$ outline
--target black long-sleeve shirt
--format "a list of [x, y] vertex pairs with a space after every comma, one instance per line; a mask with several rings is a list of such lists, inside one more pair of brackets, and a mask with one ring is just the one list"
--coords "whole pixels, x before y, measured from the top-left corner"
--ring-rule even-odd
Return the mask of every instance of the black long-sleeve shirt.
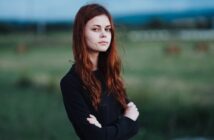
[[[65, 108], [68, 116], [77, 134], [81, 140], [127, 140], [136, 134], [139, 128], [138, 120], [134, 121], [127, 117], [123, 116], [122, 108], [112, 94], [107, 94], [107, 93], [103, 76], [99, 70], [93, 72], [98, 80], [100, 80], [102, 84], [102, 89], [101, 102], [99, 106], [97, 112], [92, 105], [90, 96], [88, 91], [82, 87], [82, 82], [77, 74], [74, 69], [75, 65], [74, 64], [69, 71], [62, 79], [60, 83]], [[94, 125], [89, 123], [86, 118], [88, 118], [90, 113], [95, 116], [102, 126], [102, 129]]]

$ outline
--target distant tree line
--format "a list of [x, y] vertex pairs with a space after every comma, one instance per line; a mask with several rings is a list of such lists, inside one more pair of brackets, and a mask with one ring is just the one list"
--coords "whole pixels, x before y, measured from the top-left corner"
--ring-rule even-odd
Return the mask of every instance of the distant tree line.
[[[116, 25], [120, 27], [121, 26], [130, 29], [166, 29], [170, 30], [177, 29], [214, 29], [214, 18], [212, 17], [207, 17], [187, 18], [182, 18], [169, 21], [164, 20], [158, 17], [154, 17], [145, 22], [136, 24], [135, 23], [131, 24], [130, 23], [116, 22]], [[42, 33], [62, 30], [60, 31], [72, 29], [72, 22], [45, 22], [27, 22], [5, 21], [0, 21], [0, 34], [2, 34], [14, 32], [29, 32]]]
[[54, 31], [60, 31], [67, 30], [72, 28], [72, 23], [70, 22], [64, 22], [48, 23], [29, 22], [1, 22], [0, 20], [0, 34], [10, 33], [17, 32], [29, 32], [42, 33]]

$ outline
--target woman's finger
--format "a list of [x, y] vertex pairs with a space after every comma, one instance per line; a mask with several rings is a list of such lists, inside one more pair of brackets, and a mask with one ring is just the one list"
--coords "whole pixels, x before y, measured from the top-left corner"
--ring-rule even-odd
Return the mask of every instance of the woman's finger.
[[94, 124], [97, 122], [92, 118], [88, 118], [86, 119], [90, 122], [88, 123]]
[[88, 122], [91, 124], [93, 124], [98, 127], [101, 128], [102, 126], [96, 119], [92, 118], [87, 118]]
[[89, 115], [89, 116], [96, 119], [96, 117], [94, 115], [90, 114]]
[[130, 106], [134, 103], [132, 102], [130, 102], [126, 105]]

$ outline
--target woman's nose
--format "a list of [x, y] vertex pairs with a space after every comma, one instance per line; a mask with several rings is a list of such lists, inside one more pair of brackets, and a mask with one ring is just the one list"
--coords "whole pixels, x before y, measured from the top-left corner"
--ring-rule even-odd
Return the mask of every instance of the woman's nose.
[[105, 38], [106, 36], [106, 35], [105, 31], [102, 31], [100, 35], [101, 38]]

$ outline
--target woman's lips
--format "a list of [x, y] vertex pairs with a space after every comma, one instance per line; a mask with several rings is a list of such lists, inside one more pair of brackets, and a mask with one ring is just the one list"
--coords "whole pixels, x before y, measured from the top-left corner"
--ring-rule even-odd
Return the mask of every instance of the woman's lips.
[[107, 45], [109, 43], [105, 41], [101, 41], [99, 42], [98, 43], [98, 44], [103, 45]]

